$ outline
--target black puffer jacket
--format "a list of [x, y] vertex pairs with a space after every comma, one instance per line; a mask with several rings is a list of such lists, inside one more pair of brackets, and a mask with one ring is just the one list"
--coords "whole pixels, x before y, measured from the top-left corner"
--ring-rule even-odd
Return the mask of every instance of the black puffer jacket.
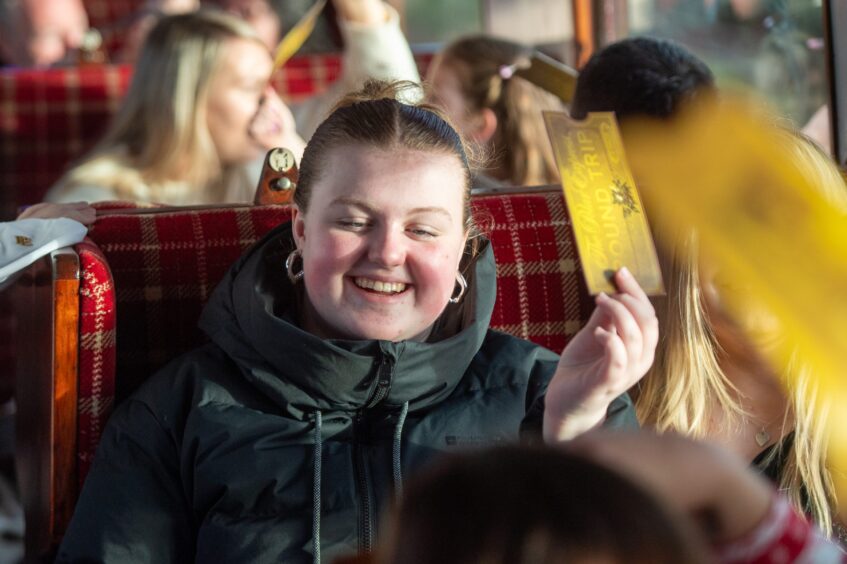
[[[288, 225], [276, 229], [231, 269], [210, 300], [200, 322], [212, 342], [171, 362], [117, 409], [108, 425], [59, 554], [59, 561], [90, 560], [112, 562], [309, 562], [372, 547], [380, 512], [406, 477], [442, 451], [516, 440], [522, 425], [540, 428], [544, 392], [559, 359], [554, 353], [526, 341], [487, 329], [495, 298], [495, 265], [490, 247], [485, 249], [471, 270], [470, 289], [460, 306], [450, 306], [438, 325], [440, 334], [454, 334], [431, 343], [321, 340], [294, 325], [296, 293], [285, 275], [283, 263], [292, 243]], [[629, 398], [621, 397], [611, 406], [607, 426], [636, 425]]]

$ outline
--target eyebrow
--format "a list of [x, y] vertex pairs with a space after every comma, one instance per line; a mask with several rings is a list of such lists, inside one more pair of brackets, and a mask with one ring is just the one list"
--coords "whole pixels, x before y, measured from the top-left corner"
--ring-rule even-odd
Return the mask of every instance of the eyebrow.
[[[360, 208], [373, 215], [378, 215], [380, 210], [362, 200], [345, 197], [339, 197], [331, 202], [329, 206], [342, 205], [347, 205]], [[449, 221], [453, 220], [452, 215], [444, 208], [436, 206], [431, 206], [427, 207], [419, 207], [408, 210], [407, 214], [428, 213], [436, 213], [445, 216]]]

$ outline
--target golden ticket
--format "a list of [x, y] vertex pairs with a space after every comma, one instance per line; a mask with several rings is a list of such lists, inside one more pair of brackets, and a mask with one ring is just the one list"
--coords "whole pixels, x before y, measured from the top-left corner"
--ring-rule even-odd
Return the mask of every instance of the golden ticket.
[[592, 295], [617, 292], [612, 280], [613, 273], [625, 265], [648, 295], [664, 295], [664, 288], [659, 263], [647, 219], [631, 173], [625, 158], [622, 141], [614, 114], [610, 112], [591, 113], [584, 121], [574, 121], [564, 113], [544, 112], [548, 134], [552, 143], [588, 289]]

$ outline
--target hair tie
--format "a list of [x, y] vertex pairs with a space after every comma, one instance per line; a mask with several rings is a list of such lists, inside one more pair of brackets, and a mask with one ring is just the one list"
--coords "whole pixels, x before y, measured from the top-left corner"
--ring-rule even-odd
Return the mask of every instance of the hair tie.
[[515, 73], [517, 69], [517, 64], [510, 65], [501, 65], [498, 70], [498, 74], [503, 80], [507, 80], [511, 78]]

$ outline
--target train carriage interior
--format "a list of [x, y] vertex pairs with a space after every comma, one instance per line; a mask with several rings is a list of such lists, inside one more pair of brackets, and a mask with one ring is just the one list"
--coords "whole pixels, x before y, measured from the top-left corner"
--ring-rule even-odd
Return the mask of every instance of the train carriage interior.
[[[847, 562], [847, 381], [838, 361], [846, 351], [847, 279], [847, 6], [835, 0], [0, 0], [0, 429], [0, 562], [319, 562]], [[553, 487], [553, 467], [572, 488]]]

